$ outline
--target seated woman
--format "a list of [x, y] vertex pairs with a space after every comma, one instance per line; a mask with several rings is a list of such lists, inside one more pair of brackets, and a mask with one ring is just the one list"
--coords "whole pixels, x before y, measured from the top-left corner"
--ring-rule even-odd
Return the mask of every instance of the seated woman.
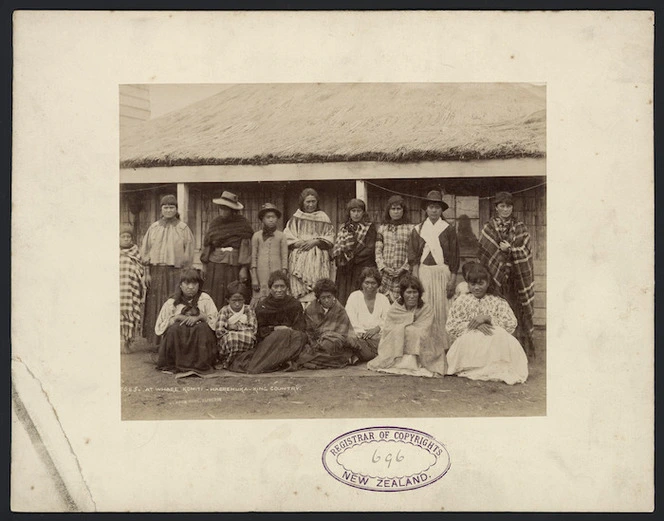
[[357, 336], [357, 344], [359, 361], [365, 362], [375, 358], [385, 318], [390, 307], [388, 296], [378, 292], [382, 279], [381, 275], [377, 268], [371, 267], [365, 267], [360, 274], [359, 281], [361, 289], [350, 294], [345, 308], [351, 323]]
[[182, 271], [179, 286], [174, 295], [163, 304], [155, 325], [155, 335], [162, 335], [158, 355], [157, 369], [176, 372], [194, 371], [205, 374], [213, 371], [217, 355], [216, 340], [214, 330], [217, 317], [217, 309], [210, 296], [201, 290], [203, 281], [197, 270], [189, 268]]
[[227, 305], [220, 310], [216, 325], [216, 335], [219, 340], [219, 359], [221, 367], [226, 368], [232, 359], [239, 353], [252, 350], [256, 342], [257, 322], [255, 313], [247, 303], [250, 299], [250, 292], [248, 286], [238, 281], [233, 281], [228, 285], [226, 293], [227, 297]]
[[356, 352], [356, 343], [357, 339], [352, 325], [344, 308], [336, 299], [336, 286], [332, 280], [325, 278], [317, 281], [313, 289], [316, 299], [305, 309], [306, 331], [309, 342], [295, 362], [295, 367], [311, 369], [340, 368], [353, 364], [359, 359]]
[[257, 343], [255, 349], [238, 353], [229, 363], [227, 368], [231, 371], [254, 374], [276, 371], [290, 366], [290, 361], [297, 357], [307, 341], [303, 308], [300, 302], [288, 294], [288, 274], [279, 270], [271, 273], [268, 279], [269, 295], [258, 302], [255, 311], [258, 325], [257, 336]]
[[455, 339], [447, 355], [448, 369], [446, 374], [453, 374], [475, 380], [502, 381], [510, 385], [525, 382], [528, 376], [528, 366], [527, 357], [522, 347], [516, 338], [511, 335], [517, 327], [517, 320], [507, 301], [490, 293], [492, 277], [486, 267], [480, 264], [474, 264], [467, 270], [467, 277], [470, 293], [459, 297], [452, 305], [447, 323], [448, 333]]
[[388, 312], [378, 348], [378, 356], [366, 364], [368, 369], [381, 372], [431, 377], [445, 375], [446, 363], [443, 345], [432, 341], [431, 329], [434, 313], [432, 306], [422, 301], [423, 287], [418, 278], [411, 275], [404, 275], [399, 282], [399, 298], [393, 303]]

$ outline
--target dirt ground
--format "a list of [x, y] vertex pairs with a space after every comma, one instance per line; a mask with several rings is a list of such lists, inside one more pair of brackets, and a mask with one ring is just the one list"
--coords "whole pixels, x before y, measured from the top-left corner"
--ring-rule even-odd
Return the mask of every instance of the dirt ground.
[[192, 376], [181, 378], [155, 370], [156, 355], [143, 344], [135, 344], [133, 353], [122, 355], [122, 420], [150, 420], [258, 418], [311, 418], [402, 417], [541, 416], [546, 415], [546, 332], [540, 329], [535, 331], [536, 356], [529, 358], [529, 377], [525, 384], [509, 385], [499, 382], [480, 382], [454, 376], [431, 378], [382, 374], [367, 370], [366, 365], [346, 368], [317, 371], [282, 372], [259, 375], [247, 375], [220, 371], [211, 378]]
[[542, 328], [535, 332], [536, 357], [529, 357], [529, 377], [526, 383], [511, 386], [500, 382], [481, 382], [453, 376], [430, 378], [382, 374], [367, 370], [366, 365], [334, 370], [282, 372], [259, 375], [246, 375], [220, 371], [211, 378], [192, 376], [181, 378], [155, 370], [156, 355], [140, 343], [133, 346], [134, 352], [121, 355], [122, 420], [195, 419], [326, 418], [379, 417], [446, 417], [541, 416], [546, 414], [546, 334]]

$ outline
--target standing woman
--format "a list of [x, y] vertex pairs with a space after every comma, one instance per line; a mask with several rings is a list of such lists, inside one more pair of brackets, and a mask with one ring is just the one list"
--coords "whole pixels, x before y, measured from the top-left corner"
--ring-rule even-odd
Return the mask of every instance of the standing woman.
[[345, 305], [349, 295], [360, 288], [359, 276], [365, 267], [376, 267], [375, 254], [376, 232], [375, 225], [368, 218], [364, 201], [355, 198], [350, 200], [346, 207], [347, 215], [347, 221], [341, 225], [332, 250], [332, 256], [335, 260], [337, 266], [336, 283], [338, 298], [341, 305]]
[[459, 248], [455, 228], [442, 218], [443, 213], [449, 206], [444, 202], [440, 191], [433, 190], [428, 193], [421, 205], [426, 212], [427, 218], [413, 229], [409, 244], [409, 262], [413, 269], [413, 274], [420, 279], [424, 290], [423, 299], [434, 309], [434, 317], [431, 332], [434, 342], [446, 351], [449, 347], [448, 337], [445, 328], [447, 317], [448, 301], [454, 294], [456, 286], [456, 275], [460, 264]]
[[529, 232], [525, 225], [513, 217], [513, 198], [509, 192], [499, 192], [494, 196], [495, 211], [496, 215], [485, 224], [480, 235], [478, 254], [479, 259], [489, 270], [497, 291], [508, 301], [518, 321], [518, 325], [514, 334], [527, 352], [532, 352], [534, 348], [532, 337], [533, 331], [533, 311], [534, 293], [533, 264]]
[[408, 260], [408, 244], [413, 225], [408, 223], [406, 216], [407, 210], [404, 199], [399, 195], [393, 195], [387, 202], [383, 222], [378, 229], [376, 240], [375, 253], [376, 263], [382, 277], [380, 292], [388, 297], [391, 303], [399, 299], [399, 281], [402, 276], [410, 272], [410, 266]]
[[238, 212], [245, 207], [238, 201], [238, 196], [225, 190], [219, 198], [213, 199], [213, 203], [221, 206], [220, 215], [211, 221], [203, 242], [203, 249], [201, 253], [202, 272], [205, 280], [203, 289], [210, 295], [218, 308], [224, 307], [226, 300], [226, 289], [231, 282], [238, 280], [246, 285], [249, 275], [249, 266], [251, 262], [251, 238], [253, 234], [253, 230], [247, 219]]
[[143, 325], [143, 336], [147, 338], [149, 344], [155, 347], [158, 340], [154, 330], [158, 314], [163, 304], [178, 287], [181, 269], [191, 267], [193, 263], [194, 238], [190, 229], [179, 217], [176, 197], [172, 195], [163, 196], [160, 202], [162, 217], [149, 227], [142, 241], [141, 256], [145, 265], [145, 281], [147, 289]]
[[138, 247], [133, 241], [134, 232], [132, 225], [126, 224], [121, 226], [120, 233], [120, 302], [121, 346], [121, 353], [130, 353], [130, 345], [139, 326], [142, 316], [142, 308], [144, 292], [144, 268]]
[[289, 260], [290, 288], [293, 296], [305, 305], [314, 300], [313, 285], [320, 279], [330, 277], [330, 260], [329, 251], [332, 247], [334, 242], [334, 228], [327, 214], [318, 208], [319, 196], [313, 188], [307, 188], [300, 194], [300, 207], [289, 220], [284, 231], [291, 252]]

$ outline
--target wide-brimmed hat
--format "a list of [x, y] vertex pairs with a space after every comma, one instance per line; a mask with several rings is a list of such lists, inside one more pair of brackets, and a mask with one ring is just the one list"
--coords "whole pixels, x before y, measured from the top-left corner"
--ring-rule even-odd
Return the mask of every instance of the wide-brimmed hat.
[[232, 209], [239, 210], [243, 209], [244, 207], [238, 200], [238, 196], [235, 194], [228, 191], [224, 191], [220, 198], [213, 199], [213, 203], [226, 206]]
[[277, 218], [281, 218], [282, 213], [281, 212], [274, 204], [270, 203], [266, 203], [261, 206], [261, 208], [258, 213], [258, 219], [261, 221], [266, 212], [274, 212], [277, 216]]
[[430, 203], [437, 203], [442, 205], [443, 212], [449, 208], [449, 205], [443, 201], [443, 197], [441, 192], [437, 190], [432, 190], [427, 193], [426, 198], [422, 202], [422, 208], [425, 210]]

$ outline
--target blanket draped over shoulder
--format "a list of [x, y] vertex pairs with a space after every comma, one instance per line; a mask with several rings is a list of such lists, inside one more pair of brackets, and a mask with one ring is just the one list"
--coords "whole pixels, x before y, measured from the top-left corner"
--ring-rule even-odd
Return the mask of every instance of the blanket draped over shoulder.
[[334, 229], [329, 217], [321, 210], [310, 213], [305, 213], [298, 209], [286, 225], [284, 232], [288, 245], [292, 248], [289, 260], [289, 265], [291, 292], [294, 297], [299, 298], [311, 292], [316, 280], [330, 277], [330, 270], [329, 251], [316, 247], [306, 250], [293, 246], [299, 241], [305, 241], [313, 239], [321, 240], [331, 247], [334, 241]]
[[355, 362], [359, 358], [355, 355], [356, 337], [354, 329], [343, 306], [338, 301], [325, 313], [324, 309], [318, 301], [312, 301], [305, 311], [306, 331], [309, 343], [298, 359], [298, 365], [313, 369], [345, 367]]
[[[480, 236], [478, 256], [488, 269], [498, 290], [504, 294], [509, 280], [513, 279], [517, 290], [522, 312], [533, 317], [534, 290], [533, 263], [530, 241], [530, 236], [524, 223], [511, 219], [504, 221], [494, 216], [483, 228]], [[502, 252], [499, 245], [503, 240], [512, 244], [509, 252]]]
[[368, 368], [373, 370], [390, 369], [403, 354], [417, 353], [422, 366], [432, 372], [441, 375], [445, 375], [445, 354], [442, 347], [432, 342], [431, 333], [431, 328], [434, 317], [434, 309], [426, 303], [420, 308], [410, 311], [405, 308], [402, 303], [396, 302], [390, 307], [387, 315], [378, 350], [378, 356], [368, 363]]
[[201, 259], [203, 263], [213, 249], [217, 248], [230, 247], [239, 249], [243, 239], [251, 239], [253, 234], [253, 230], [249, 222], [244, 216], [237, 214], [232, 214], [228, 218], [216, 217], [210, 224], [203, 241], [203, 251], [201, 255]]
[[130, 248], [124, 249], [120, 248], [120, 319], [122, 340], [127, 343], [132, 339], [141, 321], [142, 316], [143, 286], [143, 277], [144, 269], [139, 251], [138, 246], [134, 244]]
[[355, 223], [348, 221], [341, 226], [334, 245], [331, 256], [336, 259], [337, 265], [342, 266], [348, 264], [355, 256], [356, 252], [362, 248], [365, 244], [365, 240], [372, 223], [367, 218], [359, 223]]

